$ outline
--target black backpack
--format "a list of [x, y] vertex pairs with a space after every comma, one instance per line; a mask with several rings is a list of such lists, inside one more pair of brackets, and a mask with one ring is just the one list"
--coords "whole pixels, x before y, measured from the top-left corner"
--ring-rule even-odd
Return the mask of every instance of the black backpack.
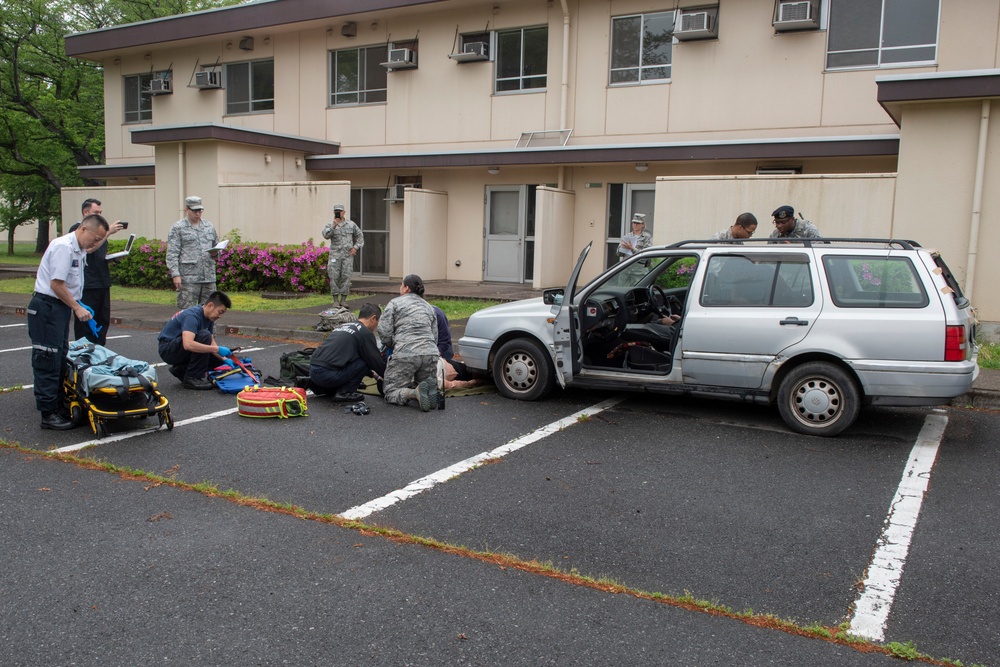
[[305, 348], [301, 350], [284, 353], [280, 358], [280, 370], [279, 381], [283, 386], [308, 387], [311, 357], [316, 348]]

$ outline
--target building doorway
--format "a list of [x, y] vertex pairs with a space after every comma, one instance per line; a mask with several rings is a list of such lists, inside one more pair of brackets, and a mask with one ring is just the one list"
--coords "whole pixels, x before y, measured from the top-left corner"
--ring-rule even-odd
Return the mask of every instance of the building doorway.
[[364, 239], [364, 245], [354, 259], [354, 270], [362, 275], [380, 277], [388, 277], [389, 226], [388, 203], [389, 190], [380, 188], [360, 188], [351, 190], [351, 204], [350, 209], [351, 217], [360, 228]]
[[611, 183], [609, 189], [606, 253], [605, 269], [618, 262], [617, 249], [623, 235], [631, 232], [630, 223], [633, 213], [645, 214], [645, 229], [652, 234], [654, 227], [655, 184], [633, 184]]
[[512, 185], [508, 186], [486, 186], [485, 259], [483, 269], [485, 281], [522, 283], [532, 280], [535, 224], [535, 185]]

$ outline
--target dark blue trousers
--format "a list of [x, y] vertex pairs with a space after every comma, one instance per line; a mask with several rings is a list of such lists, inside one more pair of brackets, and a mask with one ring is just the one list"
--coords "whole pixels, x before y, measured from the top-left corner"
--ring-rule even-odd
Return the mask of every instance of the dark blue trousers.
[[[168, 364], [179, 367], [182, 371], [181, 376], [196, 379], [203, 379], [210, 369], [216, 366], [214, 353], [193, 353], [183, 348], [182, 336], [173, 339], [159, 341], [158, 350], [161, 359]], [[196, 334], [194, 341], [208, 345], [212, 345], [212, 333], [204, 329]]]
[[57, 412], [63, 407], [65, 396], [63, 386], [63, 378], [65, 370], [65, 361], [68, 351], [69, 329], [72, 310], [58, 299], [44, 294], [36, 293], [29, 302], [27, 313], [28, 332], [32, 345], [32, 363], [36, 408], [43, 413]]
[[363, 378], [372, 371], [363, 359], [357, 358], [345, 367], [333, 370], [317, 365], [310, 365], [310, 385], [326, 393], [347, 393], [356, 392]]

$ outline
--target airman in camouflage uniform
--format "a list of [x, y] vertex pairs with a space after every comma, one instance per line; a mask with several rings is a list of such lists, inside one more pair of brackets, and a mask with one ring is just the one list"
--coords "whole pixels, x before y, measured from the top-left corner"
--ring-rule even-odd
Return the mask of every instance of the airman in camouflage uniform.
[[201, 197], [190, 196], [185, 199], [186, 217], [175, 223], [168, 232], [166, 258], [167, 267], [177, 293], [177, 307], [182, 310], [194, 306], [203, 304], [210, 294], [216, 291], [216, 267], [215, 252], [210, 250], [219, 242], [219, 237], [212, 223], [202, 219], [203, 206]]
[[808, 220], [802, 219], [796, 220], [793, 207], [785, 205], [775, 210], [772, 214], [775, 227], [769, 238], [822, 238], [818, 228]]
[[326, 225], [322, 232], [323, 237], [330, 240], [330, 247], [328, 265], [327, 269], [331, 288], [331, 295], [337, 305], [344, 305], [349, 292], [353, 270], [354, 257], [364, 244], [363, 234], [357, 224], [346, 218], [344, 204], [335, 204], [334, 209], [334, 220]]
[[391, 300], [383, 313], [376, 332], [384, 345], [393, 349], [388, 361], [384, 378], [384, 393], [386, 402], [405, 406], [410, 399], [416, 399], [422, 411], [426, 412], [443, 403], [443, 396], [438, 389], [437, 370], [439, 355], [437, 344], [437, 318], [432, 306], [423, 299], [424, 287], [420, 277], [412, 274], [405, 277], [400, 287], [400, 296]]

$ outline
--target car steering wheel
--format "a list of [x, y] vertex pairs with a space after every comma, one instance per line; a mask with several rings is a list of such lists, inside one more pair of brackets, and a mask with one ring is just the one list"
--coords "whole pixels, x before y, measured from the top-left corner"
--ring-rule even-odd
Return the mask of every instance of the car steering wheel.
[[649, 302], [652, 310], [661, 317], [668, 317], [672, 315], [670, 301], [668, 297], [660, 286], [655, 284], [650, 284], [647, 289]]

